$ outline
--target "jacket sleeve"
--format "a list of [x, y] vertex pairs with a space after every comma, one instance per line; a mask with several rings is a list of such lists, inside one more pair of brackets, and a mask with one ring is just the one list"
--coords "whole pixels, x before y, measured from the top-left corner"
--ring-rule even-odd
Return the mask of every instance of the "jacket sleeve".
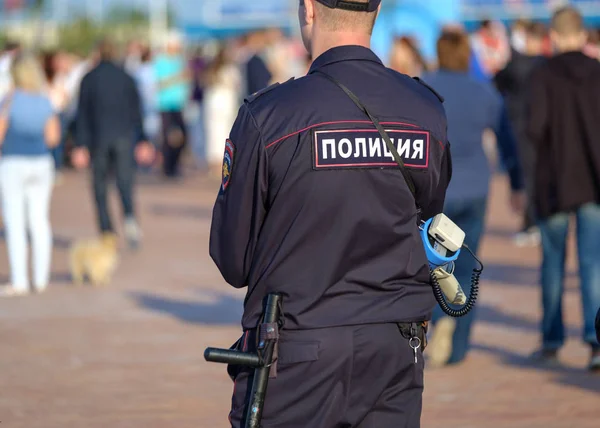
[[267, 211], [268, 173], [268, 160], [259, 128], [246, 103], [241, 108], [226, 145], [223, 166], [223, 175], [221, 187], [213, 211], [210, 238], [210, 255], [226, 281], [235, 288], [241, 288], [246, 286], [259, 234]]
[[92, 131], [91, 127], [92, 119], [91, 115], [93, 114], [92, 107], [92, 82], [89, 74], [82, 79], [80, 86], [79, 97], [77, 107], [77, 111], [75, 133], [75, 146], [80, 147], [85, 147], [89, 149], [91, 146]]

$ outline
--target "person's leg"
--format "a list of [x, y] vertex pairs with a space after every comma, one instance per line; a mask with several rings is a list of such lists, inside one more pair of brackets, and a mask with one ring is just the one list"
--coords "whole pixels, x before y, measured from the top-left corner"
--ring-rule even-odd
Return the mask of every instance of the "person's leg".
[[132, 144], [127, 141], [120, 141], [115, 149], [115, 163], [117, 186], [120, 194], [125, 222], [125, 232], [126, 238], [131, 248], [136, 248], [139, 244], [141, 237], [141, 232], [135, 217], [134, 209], [133, 190], [135, 175], [135, 164], [133, 156]]
[[53, 159], [49, 158], [35, 160], [32, 166], [31, 181], [26, 184], [26, 190], [25, 194], [26, 198], [29, 227], [32, 244], [33, 262], [34, 286], [37, 291], [42, 291], [49, 285], [52, 250], [52, 234], [50, 222], [50, 205], [54, 175], [54, 166]]
[[[436, 305], [433, 312], [432, 319], [433, 332], [430, 336], [430, 344], [427, 352], [428, 364], [431, 367], [441, 367], [447, 364], [452, 354], [454, 333], [456, 329], [456, 319], [450, 317], [445, 314], [439, 305]], [[455, 223], [463, 218], [469, 202], [459, 201], [447, 201], [444, 207], [444, 213]]]
[[64, 152], [66, 143], [68, 127], [68, 121], [67, 117], [62, 113], [59, 118], [61, 123], [61, 137], [58, 146], [52, 149], [52, 154], [54, 162], [55, 171], [58, 172], [62, 171], [64, 160]]
[[[481, 240], [485, 226], [485, 220], [487, 208], [487, 198], [481, 198], [469, 202], [468, 207], [454, 222], [466, 233], [465, 244], [476, 254], [478, 253]], [[472, 327], [476, 314], [476, 308], [474, 308], [466, 315], [456, 319], [456, 326], [453, 336], [453, 348], [448, 363], [453, 364], [463, 361], [467, 355], [470, 347], [470, 338]], [[471, 289], [471, 281], [473, 269], [477, 267], [477, 263], [465, 249], [456, 262], [454, 275], [462, 287], [468, 297]]]
[[173, 122], [173, 117], [171, 112], [162, 112], [161, 115], [162, 142], [163, 162], [163, 172], [166, 177], [171, 177], [175, 175], [174, 166], [174, 154], [172, 145], [170, 143], [170, 136], [174, 125]]
[[101, 233], [109, 232], [113, 232], [113, 228], [109, 213], [107, 191], [108, 193], [108, 183], [110, 171], [111, 158], [111, 154], [108, 147], [101, 147], [94, 150], [92, 157], [92, 170], [93, 184], [99, 229]]
[[197, 122], [195, 127], [196, 137], [196, 148], [195, 152], [198, 165], [203, 168], [207, 168], [207, 156], [206, 139], [204, 127], [204, 108], [203, 103], [198, 103], [198, 117]]
[[174, 113], [173, 116], [174, 123], [178, 131], [178, 138], [174, 141], [175, 145], [173, 149], [173, 173], [175, 176], [179, 174], [180, 168], [180, 163], [181, 157], [186, 146], [188, 137], [187, 128], [184, 118], [183, 113], [180, 111]]
[[26, 292], [29, 288], [27, 269], [27, 241], [25, 207], [24, 179], [27, 173], [26, 161], [12, 158], [5, 158], [0, 161], [0, 190], [6, 235], [12, 287], [19, 292]]
[[[451, 363], [461, 362], [466, 356], [469, 349], [471, 328], [475, 315], [475, 307], [466, 315], [459, 318], [453, 318], [445, 315], [438, 304], [434, 310], [433, 323], [433, 331], [428, 352], [429, 364], [433, 367], [439, 367]], [[480, 240], [484, 227], [487, 203], [486, 197], [472, 200], [458, 201], [450, 201], [445, 204], [444, 213], [466, 233], [465, 242], [476, 254], [479, 248]], [[477, 263], [464, 249], [455, 264], [454, 275], [466, 294], [470, 293], [471, 276]]]
[[533, 146], [527, 137], [524, 129], [520, 129], [519, 136], [519, 148], [520, 158], [523, 175], [524, 190], [526, 195], [526, 209], [524, 215], [524, 231], [528, 231], [536, 226], [534, 198], [535, 184], [535, 157], [536, 155]]
[[64, 153], [64, 142], [62, 138], [60, 142], [57, 146], [52, 149], [52, 155], [54, 164], [57, 171], [61, 171], [62, 169]]
[[595, 317], [597, 312], [600, 307], [600, 204], [587, 204], [579, 209], [577, 213], [577, 239], [582, 302], [583, 308], [584, 327], [583, 338], [585, 342], [600, 350], [600, 345], [597, 340], [595, 329]]
[[543, 257], [541, 269], [542, 303], [543, 310], [542, 329], [542, 347], [544, 351], [555, 351], [562, 347], [565, 337], [562, 312], [563, 285], [565, 270], [566, 246], [569, 224], [569, 214], [562, 213], [554, 215], [539, 222], [542, 241]]
[[127, 141], [120, 141], [114, 151], [116, 180], [121, 199], [124, 216], [125, 218], [134, 217], [133, 190], [135, 171], [135, 163], [133, 155], [132, 144]]

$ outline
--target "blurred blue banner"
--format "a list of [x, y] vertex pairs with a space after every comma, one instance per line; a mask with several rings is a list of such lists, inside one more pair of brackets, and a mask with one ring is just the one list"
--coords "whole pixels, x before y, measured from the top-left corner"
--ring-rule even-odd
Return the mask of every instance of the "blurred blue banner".
[[550, 18], [554, 10], [561, 6], [569, 4], [576, 6], [586, 18], [592, 18], [600, 16], [600, 1], [596, 0], [462, 0], [463, 4], [463, 17], [465, 21], [479, 19], [483, 16], [493, 17], [502, 20], [513, 19], [517, 17], [525, 17], [531, 19], [538, 19], [542, 20]]
[[[593, 23], [595, 17], [600, 17], [600, 0], [396, 0], [383, 0], [382, 11], [374, 33], [374, 50], [385, 60], [388, 55], [394, 35], [412, 35], [418, 40], [425, 56], [431, 60], [435, 54], [435, 43], [442, 25], [451, 22], [463, 22], [470, 26], [484, 18], [492, 18], [507, 21], [520, 17], [532, 19], [547, 20], [557, 6], [569, 3], [576, 5], [587, 18], [587, 23]], [[297, 29], [297, 16], [298, 0], [170, 0], [177, 12], [178, 23], [188, 36], [195, 39], [228, 37], [261, 27], [278, 27], [288, 31]]]
[[189, 38], [225, 37], [258, 28], [271, 27], [278, 27], [284, 29], [289, 29], [291, 25], [296, 25], [297, 8], [298, 0], [262, 0], [258, 1], [240, 0], [178, 0], [178, 8], [181, 12], [178, 20]]

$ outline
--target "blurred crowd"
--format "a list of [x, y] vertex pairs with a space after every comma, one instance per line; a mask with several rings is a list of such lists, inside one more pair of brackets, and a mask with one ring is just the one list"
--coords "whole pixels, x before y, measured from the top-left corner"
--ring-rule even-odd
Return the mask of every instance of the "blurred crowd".
[[[59, 185], [64, 167], [92, 167], [99, 232], [113, 233], [113, 226], [108, 214], [106, 198], [108, 176], [115, 170], [125, 216], [125, 234], [132, 247], [138, 246], [142, 233], [135, 219], [132, 177], [135, 171], [160, 170], [165, 179], [176, 179], [182, 175], [182, 162], [208, 174], [220, 177], [225, 143], [243, 99], [277, 82], [304, 75], [311, 63], [299, 41], [274, 28], [255, 31], [223, 41], [188, 45], [180, 34], [171, 32], [161, 46], [152, 48], [142, 40], [133, 40], [121, 47], [104, 41], [85, 58], [61, 49], [29, 55], [18, 43], [7, 42], [0, 55], [0, 139], [2, 143], [0, 182], [11, 269], [11, 287], [4, 287], [6, 294], [25, 294], [30, 286], [27, 276], [27, 228], [32, 237], [35, 290], [42, 291], [48, 285], [51, 257], [50, 199], [53, 185]], [[543, 245], [547, 259], [543, 268], [544, 340], [541, 357], [553, 358], [564, 337], [560, 304], [564, 271], [564, 227], [539, 220], [538, 156], [531, 140], [531, 102], [535, 88], [530, 77], [550, 57], [561, 53], [548, 25], [520, 20], [508, 27], [498, 22], [486, 20], [471, 35], [458, 25], [444, 28], [437, 47], [438, 55], [435, 61], [426, 61], [415, 38], [408, 34], [395, 36], [389, 58], [381, 58], [396, 71], [422, 79], [445, 98], [455, 172], [444, 211], [467, 233], [467, 243], [476, 253], [484, 230], [490, 177], [496, 167], [508, 172], [511, 194], [510, 206], [522, 217], [522, 228], [515, 238], [516, 246]], [[462, 361], [467, 354], [473, 314], [456, 321], [444, 318], [440, 311], [435, 317], [437, 334], [430, 350], [434, 364], [443, 365]], [[600, 30], [587, 30], [580, 46], [571, 47], [590, 59], [600, 61]], [[582, 278], [597, 282], [585, 285], [589, 302], [595, 302], [600, 289], [596, 273], [582, 272]], [[462, 284], [470, 283], [471, 264], [456, 265], [456, 276]], [[555, 249], [548, 243], [557, 233], [563, 239]], [[592, 340], [588, 321], [591, 306], [586, 311], [586, 340]], [[600, 367], [600, 350], [595, 346], [596, 365]], [[578, 211], [582, 225], [590, 217]], [[572, 17], [571, 27], [578, 28], [577, 17]], [[551, 217], [564, 211], [546, 212]]]
[[[448, 120], [448, 137], [452, 147], [453, 177], [447, 193], [444, 211], [466, 234], [466, 244], [477, 253], [484, 232], [491, 174], [496, 168], [505, 170], [509, 178], [511, 208], [521, 219], [521, 229], [514, 240], [516, 246], [541, 246], [542, 262], [540, 269], [542, 319], [540, 347], [531, 357], [535, 362], [552, 365], [558, 363], [558, 353], [566, 340], [563, 319], [563, 300], [567, 241], [572, 217], [576, 220], [576, 238], [584, 324], [582, 338], [591, 348], [590, 370], [600, 370], [600, 347], [594, 333], [594, 318], [600, 304], [600, 264], [592, 254], [600, 254], [600, 246], [591, 237], [600, 234], [600, 159], [597, 142], [600, 81], [600, 31], [586, 29], [577, 9], [566, 7], [556, 12], [549, 26], [537, 22], [517, 21], [508, 30], [502, 23], [485, 20], [472, 35], [459, 26], [444, 28], [437, 44], [437, 61], [430, 65], [423, 58], [414, 39], [407, 36], [397, 37], [389, 64], [398, 71], [421, 78], [443, 97]], [[440, 308], [435, 308], [433, 320], [434, 331], [429, 352], [431, 366], [443, 366], [462, 362], [468, 354], [475, 311], [457, 319], [445, 317]], [[454, 274], [467, 291], [475, 264], [462, 256], [456, 263]]]
[[[120, 46], [108, 37], [99, 41], [86, 57], [59, 48], [53, 51], [31, 52], [15, 42], [8, 41], [0, 54], [0, 189], [11, 271], [10, 285], [0, 288], [1, 295], [19, 295], [46, 290], [50, 276], [52, 232], [49, 219], [52, 188], [62, 182], [64, 168], [91, 169], [98, 230], [103, 242], [112, 242], [117, 228], [110, 216], [107, 196], [112, 176], [116, 176], [116, 183], [123, 209], [123, 231], [130, 248], [135, 249], [141, 244], [142, 232], [136, 218], [134, 196], [134, 174], [158, 170], [168, 181], [182, 176], [182, 165], [220, 177], [225, 144], [243, 99], [270, 85], [306, 73], [308, 62], [301, 44], [278, 29], [266, 29], [249, 32], [240, 37], [218, 42], [189, 45], [178, 32], [170, 32], [159, 46], [153, 47], [139, 39]], [[31, 235], [33, 282], [28, 278], [27, 234]]]
[[[307, 67], [304, 50], [297, 40], [287, 37], [280, 29], [267, 29], [252, 32], [232, 39], [189, 46], [180, 34], [175, 32], [168, 35], [162, 46], [152, 48], [144, 40], [132, 40], [120, 48], [115, 59], [136, 81], [141, 99], [145, 132], [156, 147], [163, 147], [169, 136], [170, 121], [182, 122], [186, 139], [185, 144], [199, 167], [209, 167], [220, 173], [224, 144], [241, 103], [245, 97], [275, 82], [281, 82], [304, 73]], [[44, 71], [46, 82], [46, 92], [61, 120], [64, 133], [60, 146], [52, 151], [57, 171], [61, 171], [65, 163], [69, 163], [68, 151], [73, 144], [80, 84], [84, 76], [101, 61], [99, 49], [92, 50], [86, 58], [71, 52], [58, 49], [39, 53], [39, 59]], [[23, 49], [17, 42], [7, 42], [0, 56], [0, 99], [4, 99], [12, 86], [10, 70], [11, 62]], [[162, 80], [177, 74], [183, 75], [177, 88], [162, 84]], [[173, 164], [162, 165], [166, 176], [172, 177], [178, 174]], [[167, 117], [163, 113], [177, 110], [182, 117]], [[157, 162], [163, 164], [165, 149]]]

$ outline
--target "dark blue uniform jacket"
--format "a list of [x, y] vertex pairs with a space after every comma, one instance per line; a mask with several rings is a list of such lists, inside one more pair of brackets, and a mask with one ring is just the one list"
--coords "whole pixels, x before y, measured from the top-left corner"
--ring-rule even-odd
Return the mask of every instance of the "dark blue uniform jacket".
[[451, 162], [445, 113], [441, 99], [424, 84], [386, 68], [371, 50], [356, 45], [332, 48], [315, 60], [308, 76], [269, 88], [245, 100], [226, 144], [223, 182], [213, 213], [210, 244], [210, 254], [228, 283], [237, 288], [248, 287], [242, 323], [245, 329], [256, 328], [265, 296], [271, 292], [281, 292], [284, 297], [285, 329], [304, 329], [361, 324], [427, 320], [436, 302], [430, 285], [426, 255], [418, 233], [415, 201], [390, 153], [369, 119], [339, 88], [325, 77], [312, 72], [320, 70], [333, 76], [353, 91], [385, 127], [413, 176], [425, 219], [441, 213], [451, 173]]

